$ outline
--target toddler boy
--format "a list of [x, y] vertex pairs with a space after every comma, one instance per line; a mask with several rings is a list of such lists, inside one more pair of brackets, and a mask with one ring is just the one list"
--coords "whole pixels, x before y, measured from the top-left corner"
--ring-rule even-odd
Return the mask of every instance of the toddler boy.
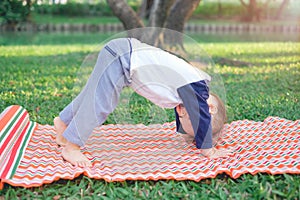
[[213, 147], [213, 136], [219, 133], [223, 126], [226, 113], [224, 106], [220, 100], [216, 95], [210, 95], [208, 84], [211, 79], [209, 75], [186, 62], [182, 59], [161, 49], [145, 44], [134, 38], [122, 38], [115, 39], [106, 44], [100, 52], [94, 69], [88, 80], [86, 85], [79, 95], [67, 106], [60, 112], [59, 117], [54, 118], [54, 123], [57, 133], [56, 142], [60, 145], [64, 146], [62, 153], [63, 158], [74, 165], [82, 167], [91, 166], [91, 162], [80, 152], [80, 147], [84, 145], [95, 127], [103, 124], [109, 114], [112, 113], [117, 105], [121, 91], [126, 86], [130, 87], [136, 92], [162, 108], [175, 108], [176, 121], [177, 131], [193, 136], [196, 143], [197, 148], [201, 149], [203, 155], [211, 158], [215, 158], [225, 156], [229, 153], [227, 150], [221, 150]]

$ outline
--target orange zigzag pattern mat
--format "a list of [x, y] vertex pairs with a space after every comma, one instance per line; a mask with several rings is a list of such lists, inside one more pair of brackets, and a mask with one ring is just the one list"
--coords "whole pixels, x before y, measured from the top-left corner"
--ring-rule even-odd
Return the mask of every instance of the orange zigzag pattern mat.
[[241, 174], [248, 173], [255, 174], [259, 172], [274, 174], [293, 173], [300, 174], [300, 120], [292, 121], [276, 117], [270, 117], [261, 122], [256, 122], [247, 120], [235, 121], [225, 126], [222, 139], [216, 147], [230, 147], [234, 149], [233, 155], [226, 158], [212, 159], [204, 158], [194, 144], [187, 144], [180, 135], [175, 132], [175, 122], [148, 126], [140, 125], [105, 125], [96, 129], [83, 150], [86, 156], [93, 161], [93, 167], [83, 169], [74, 167], [61, 158], [61, 148], [55, 144], [55, 132], [53, 126], [47, 125], [38, 125], [32, 134], [22, 158], [14, 174], [10, 177], [1, 177], [1, 184], [6, 183], [16, 186], [30, 187], [37, 186], [60, 179], [72, 179], [82, 174], [95, 179], [103, 179], [107, 181], [142, 180], [155, 180], [166, 179], [199, 181], [205, 178], [211, 178], [221, 173], [225, 173], [234, 178], [238, 178]]

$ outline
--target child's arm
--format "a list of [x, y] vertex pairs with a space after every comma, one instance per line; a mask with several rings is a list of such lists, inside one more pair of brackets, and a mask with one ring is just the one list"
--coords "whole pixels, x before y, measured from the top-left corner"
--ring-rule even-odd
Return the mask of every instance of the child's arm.
[[[212, 148], [212, 133], [211, 120], [211, 116], [209, 112], [209, 107], [207, 103], [207, 100], [209, 96], [209, 90], [205, 82], [206, 81], [200, 81], [185, 85], [177, 89], [179, 95], [188, 114], [191, 124], [197, 148], [202, 149], [207, 149]], [[178, 129], [181, 124], [176, 124]], [[181, 120], [176, 120], [179, 121]]]
[[201, 81], [193, 83], [181, 87], [177, 91], [183, 102], [184, 107], [185, 107], [192, 125], [193, 129], [194, 138], [196, 143], [197, 148], [201, 149], [202, 154], [207, 157], [212, 158], [224, 157], [229, 155], [230, 151], [222, 149], [217, 149], [213, 147], [212, 137], [211, 122], [211, 116], [209, 112], [209, 107], [207, 103], [207, 98], [208, 100], [209, 94], [208, 87], [204, 81]]

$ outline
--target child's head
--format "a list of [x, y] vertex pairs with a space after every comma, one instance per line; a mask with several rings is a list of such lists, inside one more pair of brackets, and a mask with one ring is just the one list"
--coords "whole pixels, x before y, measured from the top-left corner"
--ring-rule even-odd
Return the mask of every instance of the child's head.
[[[209, 97], [207, 101], [207, 102], [209, 106], [209, 111], [211, 115], [212, 134], [213, 138], [213, 143], [215, 144], [218, 139], [220, 135], [220, 133], [227, 119], [226, 115], [226, 111], [224, 103], [222, 101], [216, 94], [210, 93]], [[183, 105], [180, 105], [176, 107], [176, 111], [179, 116], [179, 119], [183, 129], [188, 135], [194, 136], [194, 133], [191, 122], [186, 110]]]
[[223, 127], [226, 122], [227, 118], [226, 114], [226, 110], [225, 106], [223, 102], [216, 94], [210, 93], [209, 97], [207, 101], [209, 106], [211, 116], [212, 132], [214, 144], [216, 142], [220, 135], [220, 133]]

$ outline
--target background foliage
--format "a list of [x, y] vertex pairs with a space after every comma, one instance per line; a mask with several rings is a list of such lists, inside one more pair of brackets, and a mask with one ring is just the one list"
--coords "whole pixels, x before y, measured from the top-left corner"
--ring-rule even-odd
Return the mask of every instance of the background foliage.
[[24, 6], [22, 1], [16, 0], [1, 0], [0, 3], [0, 23], [15, 24], [21, 22], [26, 21], [30, 13], [30, 9], [28, 6]]
[[[102, 17], [115, 17], [105, 0], [97, 1], [82, 1], [70, 0], [65, 3], [53, 3], [52, 1], [32, 0], [2, 0], [0, 3], [0, 24], [3, 23], [13, 24], [27, 21], [35, 23], [38, 18], [33, 16], [52, 16], [83, 17], [98, 17], [100, 22]], [[202, 0], [193, 14], [192, 19], [227, 19], [239, 21], [247, 16], [247, 13], [244, 7], [240, 4], [238, 0], [234, 1], [216, 1]], [[278, 0], [271, 3], [268, 7], [261, 10], [263, 19], [269, 19], [275, 18], [276, 14], [280, 5]], [[291, 1], [290, 5], [284, 11], [282, 18], [299, 18], [299, 12], [296, 11], [300, 8], [300, 4], [295, 1]], [[128, 3], [135, 11], [138, 11], [141, 3], [139, 0], [129, 0]]]

